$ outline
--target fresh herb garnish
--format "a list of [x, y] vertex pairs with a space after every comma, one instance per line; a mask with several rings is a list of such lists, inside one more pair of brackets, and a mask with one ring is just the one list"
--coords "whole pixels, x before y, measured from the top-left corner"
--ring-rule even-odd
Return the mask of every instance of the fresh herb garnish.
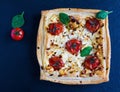
[[24, 16], [23, 18], [24, 12], [22, 12], [22, 14], [14, 16], [12, 19], [12, 26], [13, 28], [22, 27], [24, 24]]
[[108, 15], [109, 14], [113, 12], [111, 11], [109, 12], [102, 10], [96, 14], [96, 17], [99, 19], [105, 19]]
[[68, 24], [70, 21], [70, 19], [68, 15], [64, 13], [59, 13], [59, 18], [62, 23], [66, 25], [68, 25]]
[[92, 47], [90, 46], [88, 46], [83, 49], [82, 50], [80, 53], [81, 55], [81, 57], [88, 56], [90, 53], [92, 49]]

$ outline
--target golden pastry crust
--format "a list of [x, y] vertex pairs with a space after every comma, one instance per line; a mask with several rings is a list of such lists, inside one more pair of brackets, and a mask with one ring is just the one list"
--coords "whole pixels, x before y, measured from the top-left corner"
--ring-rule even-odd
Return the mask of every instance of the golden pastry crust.
[[[110, 64], [111, 53], [110, 40], [108, 25], [108, 18], [107, 18], [103, 21], [105, 21], [104, 24], [105, 22], [104, 26], [105, 24], [104, 28], [103, 39], [105, 42], [103, 44], [104, 49], [103, 50], [103, 55], [105, 55], [106, 59], [105, 57], [106, 65], [106, 70], [105, 68], [106, 73], [101, 76], [101, 78], [95, 78], [95, 80], [94, 80], [90, 78], [86, 79], [88, 78], [83, 79], [85, 78], [74, 78], [68, 79], [64, 77], [62, 78], [56, 77], [58, 78], [52, 77], [50, 77], [45, 74], [45, 71], [43, 61], [44, 63], [46, 59], [44, 58], [47, 56], [45, 52], [46, 48], [47, 48], [48, 36], [50, 34], [45, 33], [47, 32], [43, 30], [47, 30], [46, 29], [44, 25], [45, 18], [46, 14], [48, 14], [50, 12], [58, 12], [56, 11], [63, 12], [69, 11], [72, 12], [85, 12], [96, 13], [100, 11], [100, 10], [85, 9], [69, 8], [61, 8], [59, 9], [47, 10], [40, 12], [42, 13], [39, 27], [38, 31], [37, 42], [37, 56], [40, 67], [40, 79], [42, 80], [46, 80], [58, 83], [73, 85], [78, 84], [96, 84], [104, 82], [109, 81]], [[49, 37], [50, 39], [50, 36]]]

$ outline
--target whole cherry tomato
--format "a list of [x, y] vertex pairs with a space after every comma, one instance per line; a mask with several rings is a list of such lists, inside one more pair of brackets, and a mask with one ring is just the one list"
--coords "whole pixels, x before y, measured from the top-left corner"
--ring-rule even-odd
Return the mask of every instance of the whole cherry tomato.
[[59, 35], [62, 31], [63, 33], [63, 25], [60, 23], [50, 23], [49, 25], [48, 32], [53, 35]]
[[66, 41], [66, 46], [65, 47], [69, 53], [70, 52], [72, 54], [76, 54], [80, 51], [78, 50], [81, 50], [82, 46], [82, 42], [76, 39], [73, 39], [69, 40], [67, 43]]
[[55, 69], [53, 70], [58, 70], [62, 68], [63, 66], [64, 68], [64, 63], [62, 59], [60, 57], [56, 56], [52, 57], [49, 59], [49, 65], [53, 67]]
[[24, 31], [20, 28], [14, 28], [13, 30], [12, 28], [11, 35], [12, 39], [18, 41], [23, 39], [24, 35]]
[[97, 56], [87, 56], [84, 62], [85, 69], [86, 68], [92, 70], [96, 69], [99, 65], [100, 63], [100, 61]]
[[100, 23], [98, 19], [94, 18], [89, 18], [86, 22], [86, 24], [85, 25], [89, 32], [90, 31], [91, 33], [95, 33], [100, 27]]

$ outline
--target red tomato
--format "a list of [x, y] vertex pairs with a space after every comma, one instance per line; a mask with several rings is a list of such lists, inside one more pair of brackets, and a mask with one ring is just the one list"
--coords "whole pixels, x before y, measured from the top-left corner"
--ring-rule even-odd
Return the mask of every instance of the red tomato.
[[99, 20], [98, 20], [95, 18], [89, 18], [91, 19], [87, 20], [85, 25], [88, 30], [92, 33], [96, 32], [100, 27], [100, 23]]
[[49, 59], [49, 65], [53, 67], [55, 69], [53, 70], [58, 70], [62, 68], [63, 66], [64, 68], [64, 64], [63, 61], [60, 57], [56, 56], [52, 57]]
[[24, 35], [24, 31], [20, 28], [14, 28], [13, 30], [12, 28], [11, 35], [12, 39], [17, 40], [17, 41], [23, 39]]
[[69, 40], [67, 43], [66, 41], [66, 46], [65, 46], [67, 50], [68, 51], [72, 54], [76, 54], [80, 51], [78, 50], [81, 50], [82, 46], [82, 42], [76, 39], [73, 39]]
[[60, 23], [50, 23], [49, 25], [48, 32], [53, 35], [59, 35], [62, 31], [63, 33], [63, 25]]
[[98, 57], [94, 56], [87, 56], [84, 62], [84, 63], [85, 68], [92, 70], [96, 69], [100, 63], [100, 59], [99, 61]]

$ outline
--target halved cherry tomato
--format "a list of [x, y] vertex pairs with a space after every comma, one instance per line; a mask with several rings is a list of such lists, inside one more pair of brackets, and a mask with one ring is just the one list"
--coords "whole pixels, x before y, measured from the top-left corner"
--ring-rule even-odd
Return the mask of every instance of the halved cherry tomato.
[[65, 46], [67, 50], [68, 51], [72, 54], [76, 54], [80, 51], [78, 50], [81, 50], [82, 46], [82, 42], [76, 39], [73, 39], [69, 40], [67, 43], [66, 41], [66, 46]]
[[20, 28], [14, 28], [13, 30], [12, 28], [11, 35], [12, 39], [16, 40], [19, 41], [17, 40], [22, 40], [24, 36], [24, 31]]
[[52, 57], [49, 59], [49, 65], [53, 67], [55, 69], [53, 70], [58, 70], [62, 68], [63, 66], [64, 68], [64, 63], [62, 59], [60, 57], [56, 56]]
[[63, 24], [59, 23], [50, 23], [49, 25], [48, 32], [53, 35], [59, 35], [62, 31], [63, 33]]
[[92, 70], [96, 69], [99, 65], [100, 63], [100, 59], [99, 61], [98, 57], [94, 56], [87, 56], [84, 62], [85, 69], [86, 68]]
[[86, 27], [91, 33], [95, 33], [100, 27], [100, 23], [98, 19], [94, 18], [89, 18], [86, 22], [85, 27], [86, 25]]

